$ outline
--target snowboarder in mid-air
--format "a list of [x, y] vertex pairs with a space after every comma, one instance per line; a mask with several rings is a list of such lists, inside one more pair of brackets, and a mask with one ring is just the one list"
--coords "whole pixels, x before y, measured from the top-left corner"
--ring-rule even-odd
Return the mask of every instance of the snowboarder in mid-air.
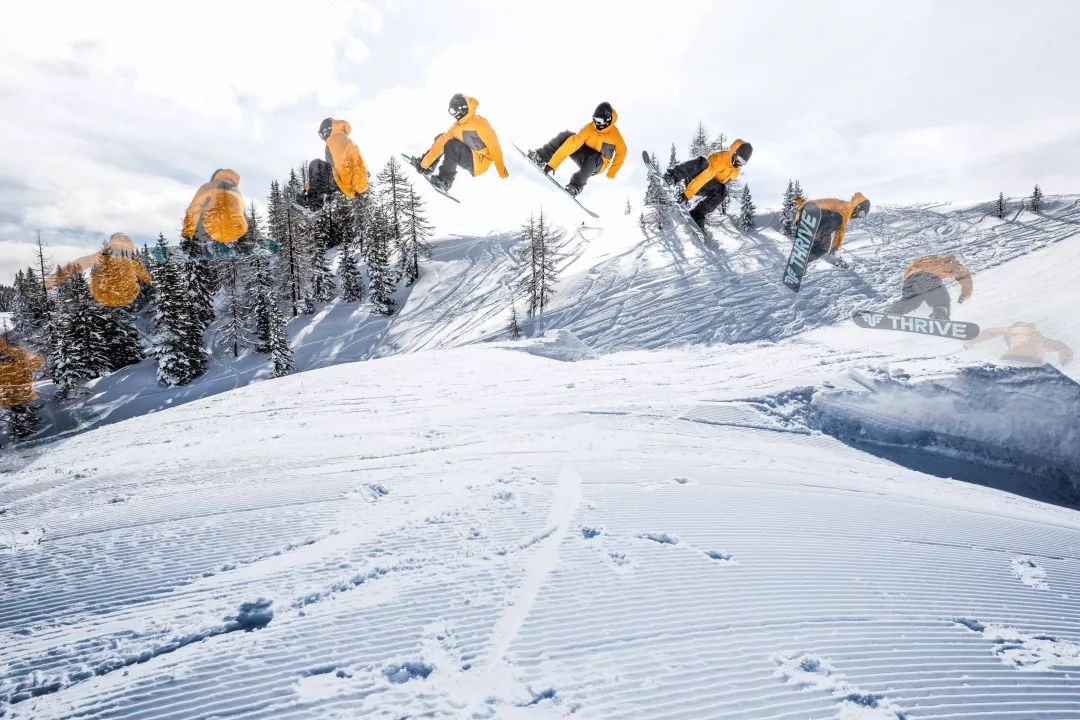
[[358, 148], [349, 136], [351, 125], [345, 120], [325, 118], [320, 125], [318, 135], [325, 143], [325, 160], [317, 158], [310, 161], [304, 192], [296, 199], [299, 205], [313, 211], [319, 210], [336, 186], [348, 199], [363, 193], [368, 189], [368, 171]]
[[925, 303], [931, 308], [931, 319], [945, 321], [950, 320], [951, 302], [949, 294], [942, 281], [947, 278], [954, 278], [960, 283], [961, 292], [957, 302], [964, 303], [973, 293], [973, 284], [970, 273], [954, 256], [928, 255], [916, 259], [907, 265], [904, 271], [901, 300], [893, 304], [886, 312], [898, 315], [908, 315]]
[[673, 189], [678, 190], [678, 183], [687, 182], [684, 192], [677, 194], [677, 201], [686, 205], [694, 196], [700, 196], [700, 200], [689, 212], [690, 216], [704, 233], [706, 216], [721, 205], [728, 192], [727, 182], [737, 179], [741, 169], [751, 158], [753, 149], [751, 144], [740, 139], [736, 139], [729, 149], [713, 153], [707, 157], [701, 156], [682, 163], [664, 172], [664, 179]]
[[590, 177], [607, 169], [607, 176], [610, 180], [615, 178], [625, 159], [627, 148], [624, 140], [616, 125], [619, 116], [608, 102], [602, 102], [595, 109], [591, 120], [576, 134], [568, 130], [559, 133], [546, 144], [528, 153], [529, 159], [546, 173], [553, 173], [569, 156], [579, 167], [564, 189], [574, 197], [581, 193]]
[[[825, 198], [808, 201], [800, 197], [795, 200], [798, 209], [793, 224], [798, 229], [802, 214], [807, 207], [812, 205], [820, 211], [820, 221], [817, 225], [806, 265], [826, 255], [833, 255], [842, 247], [849, 220], [866, 217], [870, 210], [870, 201], [857, 191], [848, 202], [833, 198]], [[841, 267], [847, 267], [847, 263], [837, 257], [834, 262]]]
[[[477, 114], [478, 100], [458, 93], [451, 98], [447, 111], [455, 120], [446, 132], [436, 137], [432, 146], [417, 163], [417, 169], [426, 176], [430, 175], [429, 179], [433, 186], [445, 193], [450, 190], [459, 168], [465, 169], [475, 177], [483, 174], [492, 163], [501, 178], [507, 178], [509, 174], [505, 166], [501, 147], [497, 135], [487, 120]], [[442, 161], [437, 172], [433, 176], [435, 162], [441, 155]]]

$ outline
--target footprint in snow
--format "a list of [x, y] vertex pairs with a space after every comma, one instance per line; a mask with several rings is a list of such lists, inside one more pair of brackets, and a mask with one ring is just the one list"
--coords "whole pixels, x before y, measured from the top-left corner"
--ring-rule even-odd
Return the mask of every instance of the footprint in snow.
[[1018, 556], [1011, 559], [1010, 566], [1013, 574], [1023, 583], [1031, 588], [1043, 590], [1048, 590], [1049, 586], [1045, 579], [1046, 577], [1046, 570], [1035, 562], [1030, 556]]
[[1005, 664], [1021, 671], [1045, 671], [1050, 669], [1073, 668], [1080, 668], [1080, 644], [1046, 635], [1034, 635], [1001, 625], [985, 624], [977, 620], [957, 617], [954, 622], [970, 631], [978, 634], [991, 643], [992, 652]]
[[641, 539], [649, 540], [658, 544], [671, 545], [676, 545], [680, 542], [677, 536], [666, 533], [653, 533], [640, 533], [636, 536]]
[[893, 702], [884, 696], [859, 690], [844, 679], [843, 675], [836, 670], [827, 659], [813, 654], [789, 652], [775, 654], [772, 659], [778, 667], [775, 674], [786, 683], [802, 690], [816, 690], [828, 692], [837, 700], [837, 720], [907, 720], [906, 714]]

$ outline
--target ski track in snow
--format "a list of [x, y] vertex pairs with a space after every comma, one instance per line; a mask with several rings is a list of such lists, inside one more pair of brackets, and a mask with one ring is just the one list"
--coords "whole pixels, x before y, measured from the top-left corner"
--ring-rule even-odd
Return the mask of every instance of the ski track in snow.
[[[1080, 718], [1073, 662], [1080, 626], [1076, 595], [1034, 590], [1013, 577], [1011, 559], [1029, 557], [1061, 588], [1077, 586], [1080, 525], [1071, 511], [982, 488], [927, 477], [822, 436], [737, 423], [689, 421], [759, 386], [763, 398], [799, 377], [812, 384], [865, 361], [861, 354], [748, 345], [716, 353], [691, 348], [564, 362], [499, 348], [470, 348], [393, 358], [394, 372], [362, 373], [363, 365], [345, 365], [255, 386], [72, 438], [10, 477], [0, 493], [7, 533], [38, 528], [39, 542], [0, 554], [0, 574], [9, 588], [0, 615], [0, 706], [10, 718], [554, 718], [875, 718], [887, 710], [911, 718]], [[794, 651], [827, 659], [847, 693], [803, 691], [776, 675], [775, 655]], [[269, 600], [273, 618], [261, 629], [223, 632], [241, 604]], [[957, 624], [957, 618], [974, 618], [1006, 642]], [[738, 404], [745, 419], [756, 402]]]

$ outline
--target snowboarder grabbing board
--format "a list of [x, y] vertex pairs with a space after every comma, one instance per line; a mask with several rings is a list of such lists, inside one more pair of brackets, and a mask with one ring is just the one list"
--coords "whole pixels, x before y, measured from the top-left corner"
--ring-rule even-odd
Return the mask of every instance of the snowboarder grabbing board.
[[[431, 147], [415, 165], [416, 169], [427, 177], [433, 186], [445, 194], [449, 192], [455, 180], [459, 168], [467, 170], [474, 177], [481, 175], [493, 164], [501, 178], [507, 178], [509, 174], [504, 163], [502, 150], [497, 135], [488, 121], [477, 113], [478, 100], [459, 93], [452, 96], [448, 106], [448, 112], [454, 119], [449, 129], [436, 137]], [[441, 156], [442, 160], [437, 171], [434, 170], [434, 164]]]
[[[708, 157], [700, 156], [677, 165], [664, 172], [663, 179], [676, 193], [676, 201], [686, 208], [694, 197], [700, 197], [699, 202], [688, 211], [691, 219], [704, 233], [706, 216], [721, 205], [728, 194], [728, 183], [738, 178], [741, 169], [750, 161], [753, 151], [752, 144], [737, 138], [728, 149], [712, 153]], [[686, 183], [685, 189], [678, 193], [679, 185], [682, 181]]]
[[619, 116], [607, 101], [601, 103], [594, 109], [591, 121], [587, 123], [576, 133], [566, 130], [557, 134], [545, 144], [527, 153], [527, 157], [546, 174], [553, 175], [567, 158], [573, 160], [578, 167], [564, 190], [573, 197], [582, 193], [589, 178], [606, 170], [607, 179], [614, 179], [625, 160], [627, 149], [626, 144], [616, 125]]
[[841, 267], [847, 267], [847, 263], [835, 255], [842, 245], [850, 219], [866, 217], [870, 210], [870, 201], [857, 191], [848, 202], [833, 198], [806, 201], [802, 198], [795, 199], [798, 209], [794, 220], [795, 236], [793, 246], [784, 270], [783, 284], [794, 292], [799, 291], [804, 273], [812, 262], [826, 255], [831, 255], [832, 264]]

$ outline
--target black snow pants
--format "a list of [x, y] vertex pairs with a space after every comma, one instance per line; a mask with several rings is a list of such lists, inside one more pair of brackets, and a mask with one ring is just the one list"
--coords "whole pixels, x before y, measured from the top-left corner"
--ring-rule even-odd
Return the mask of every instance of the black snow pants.
[[[583, 189], [589, 178], [603, 170], [603, 157], [601, 153], [585, 145], [581, 147], [569, 156], [580, 168], [571, 177], [569, 184], [576, 186], [579, 190]], [[562, 131], [537, 150], [538, 155], [544, 163], [548, 163], [561, 146], [574, 134], [570, 131]]]
[[809, 255], [808, 263], [812, 262], [826, 254], [831, 250], [834, 235], [843, 223], [843, 218], [839, 213], [828, 210], [820, 210], [821, 220], [818, 226]]
[[933, 319], [948, 320], [951, 312], [951, 300], [949, 294], [940, 278], [932, 273], [924, 272], [917, 272], [908, 276], [903, 283], [901, 300], [893, 304], [886, 312], [894, 314], [909, 314], [925, 303], [931, 307]]
[[452, 138], [445, 143], [443, 150], [442, 160], [438, 170], [438, 175], [447, 187], [451, 186], [456, 178], [457, 171], [460, 167], [473, 175], [473, 156], [471, 148], [463, 142], [454, 138]]
[[[700, 200], [689, 213], [692, 218], [699, 226], [704, 226], [704, 221], [707, 215], [719, 207], [727, 196], [728, 192], [727, 185], [713, 179], [703, 185], [696, 195]], [[672, 173], [677, 181], [683, 181], [689, 183], [708, 167], [708, 162], [703, 156], [681, 163], [672, 169]]]

